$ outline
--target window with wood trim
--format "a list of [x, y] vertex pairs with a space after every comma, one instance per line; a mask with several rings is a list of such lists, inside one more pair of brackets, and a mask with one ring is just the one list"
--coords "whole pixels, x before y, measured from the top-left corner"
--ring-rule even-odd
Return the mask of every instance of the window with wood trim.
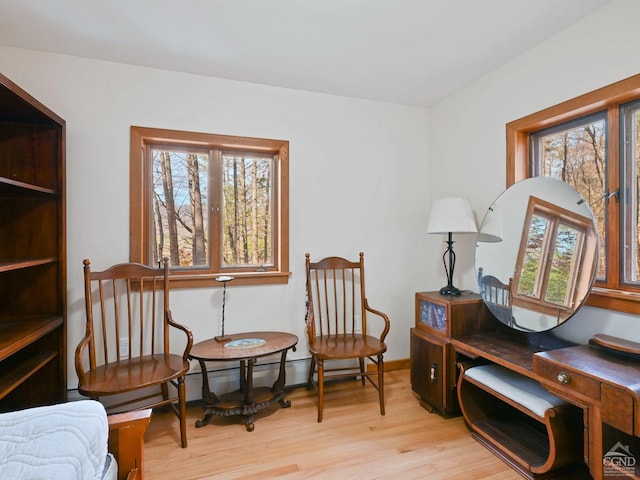
[[288, 141], [229, 136], [138, 127], [131, 128], [130, 237], [130, 260], [148, 265], [159, 265], [164, 257], [170, 258], [172, 285], [186, 287], [215, 285], [215, 277], [222, 275], [232, 275], [236, 284], [286, 283], [288, 279]]
[[581, 286], [590, 284], [594, 264], [589, 260], [594, 258], [597, 241], [591, 218], [583, 216], [531, 195], [527, 208], [512, 287], [512, 305], [524, 308], [556, 317], [559, 323], [569, 317], [575, 310], [577, 302], [576, 297], [582, 298], [582, 292], [586, 291]]
[[640, 192], [638, 187], [640, 180], [640, 74], [631, 77], [509, 123], [506, 127], [507, 139], [507, 186], [525, 178], [538, 175], [553, 176], [572, 185], [590, 205], [597, 219], [601, 245], [600, 259], [595, 286], [587, 301], [588, 305], [636, 314], [640, 313], [640, 221]]

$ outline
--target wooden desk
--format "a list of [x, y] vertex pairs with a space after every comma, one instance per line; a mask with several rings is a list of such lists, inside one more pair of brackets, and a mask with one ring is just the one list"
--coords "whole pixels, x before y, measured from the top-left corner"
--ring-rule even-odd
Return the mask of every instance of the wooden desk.
[[[596, 480], [611, 478], [625, 478], [640, 479], [640, 362], [612, 354], [594, 346], [583, 345], [564, 346], [561, 341], [544, 336], [537, 337], [535, 342], [530, 341], [514, 332], [496, 331], [452, 338], [451, 342], [457, 353], [469, 359], [495, 363], [539, 382], [553, 394], [582, 409], [584, 431], [579, 432], [575, 442], [584, 444], [584, 463], [588, 465], [590, 475]], [[525, 475], [510, 459], [504, 457], [496, 446], [500, 444], [499, 436], [504, 433], [497, 431], [495, 445], [485, 442], [486, 446]], [[574, 478], [588, 478], [589, 474], [584, 472]], [[614, 461], [609, 452], [618, 453]], [[472, 431], [476, 426], [470, 425]]]
[[[583, 408], [585, 428], [585, 456], [594, 479], [599, 480], [605, 478], [640, 478], [640, 410], [640, 362], [609, 353], [592, 346], [582, 345], [552, 351], [536, 353], [533, 358], [533, 368], [546, 388], [557, 396]], [[613, 451], [618, 454], [615, 458], [608, 454]]]
[[[230, 335], [230, 340], [220, 343], [214, 339], [206, 340], [195, 344], [192, 349], [189, 358], [199, 361], [203, 377], [202, 394], [206, 404], [204, 417], [196, 422], [196, 427], [202, 427], [208, 424], [214, 415], [226, 416], [231, 415], [243, 415], [247, 431], [254, 431], [253, 414], [278, 402], [285, 408], [290, 406], [290, 402], [284, 400], [285, 374], [285, 366], [286, 354], [289, 349], [295, 349], [298, 339], [296, 335], [282, 332], [250, 332]], [[240, 361], [240, 387], [237, 391], [218, 396], [213, 393], [209, 386], [206, 363], [216, 361]], [[278, 377], [272, 387], [253, 387], [253, 369], [257, 359], [281, 353]], [[256, 342], [251, 340], [261, 340]]]

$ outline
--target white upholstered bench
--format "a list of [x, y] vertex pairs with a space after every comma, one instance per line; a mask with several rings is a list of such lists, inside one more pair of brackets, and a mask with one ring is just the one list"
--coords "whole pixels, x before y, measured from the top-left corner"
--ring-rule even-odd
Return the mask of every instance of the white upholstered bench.
[[466, 370], [465, 374], [468, 379], [476, 384], [480, 384], [498, 394], [505, 399], [515, 403], [534, 415], [544, 419], [547, 410], [569, 404], [567, 402], [553, 395], [546, 390], [536, 381], [496, 364], [480, 365]]

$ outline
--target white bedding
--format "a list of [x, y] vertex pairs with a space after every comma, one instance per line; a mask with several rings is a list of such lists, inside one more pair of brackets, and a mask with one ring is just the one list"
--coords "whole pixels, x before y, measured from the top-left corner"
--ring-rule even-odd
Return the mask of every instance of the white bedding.
[[108, 428], [107, 417], [103, 406], [99, 402], [90, 400], [79, 401], [0, 414], [0, 480], [99, 480], [103, 478], [107, 456]]

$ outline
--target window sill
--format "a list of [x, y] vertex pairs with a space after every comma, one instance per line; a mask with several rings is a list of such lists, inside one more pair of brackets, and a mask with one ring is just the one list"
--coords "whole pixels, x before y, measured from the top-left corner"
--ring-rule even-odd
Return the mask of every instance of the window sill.
[[640, 314], [640, 293], [636, 292], [630, 292], [594, 287], [591, 292], [586, 301], [586, 305], [594, 307], [617, 311], [625, 313], [636, 314]]
[[183, 275], [171, 274], [170, 280], [172, 289], [185, 288], [222, 287], [222, 283], [215, 279], [222, 275], [229, 275], [235, 277], [229, 284], [230, 286], [243, 285], [259, 285], [282, 284], [287, 284], [291, 274], [290, 272], [252, 272], [250, 273], [220, 273], [213, 275], [209, 274], [195, 275]]

